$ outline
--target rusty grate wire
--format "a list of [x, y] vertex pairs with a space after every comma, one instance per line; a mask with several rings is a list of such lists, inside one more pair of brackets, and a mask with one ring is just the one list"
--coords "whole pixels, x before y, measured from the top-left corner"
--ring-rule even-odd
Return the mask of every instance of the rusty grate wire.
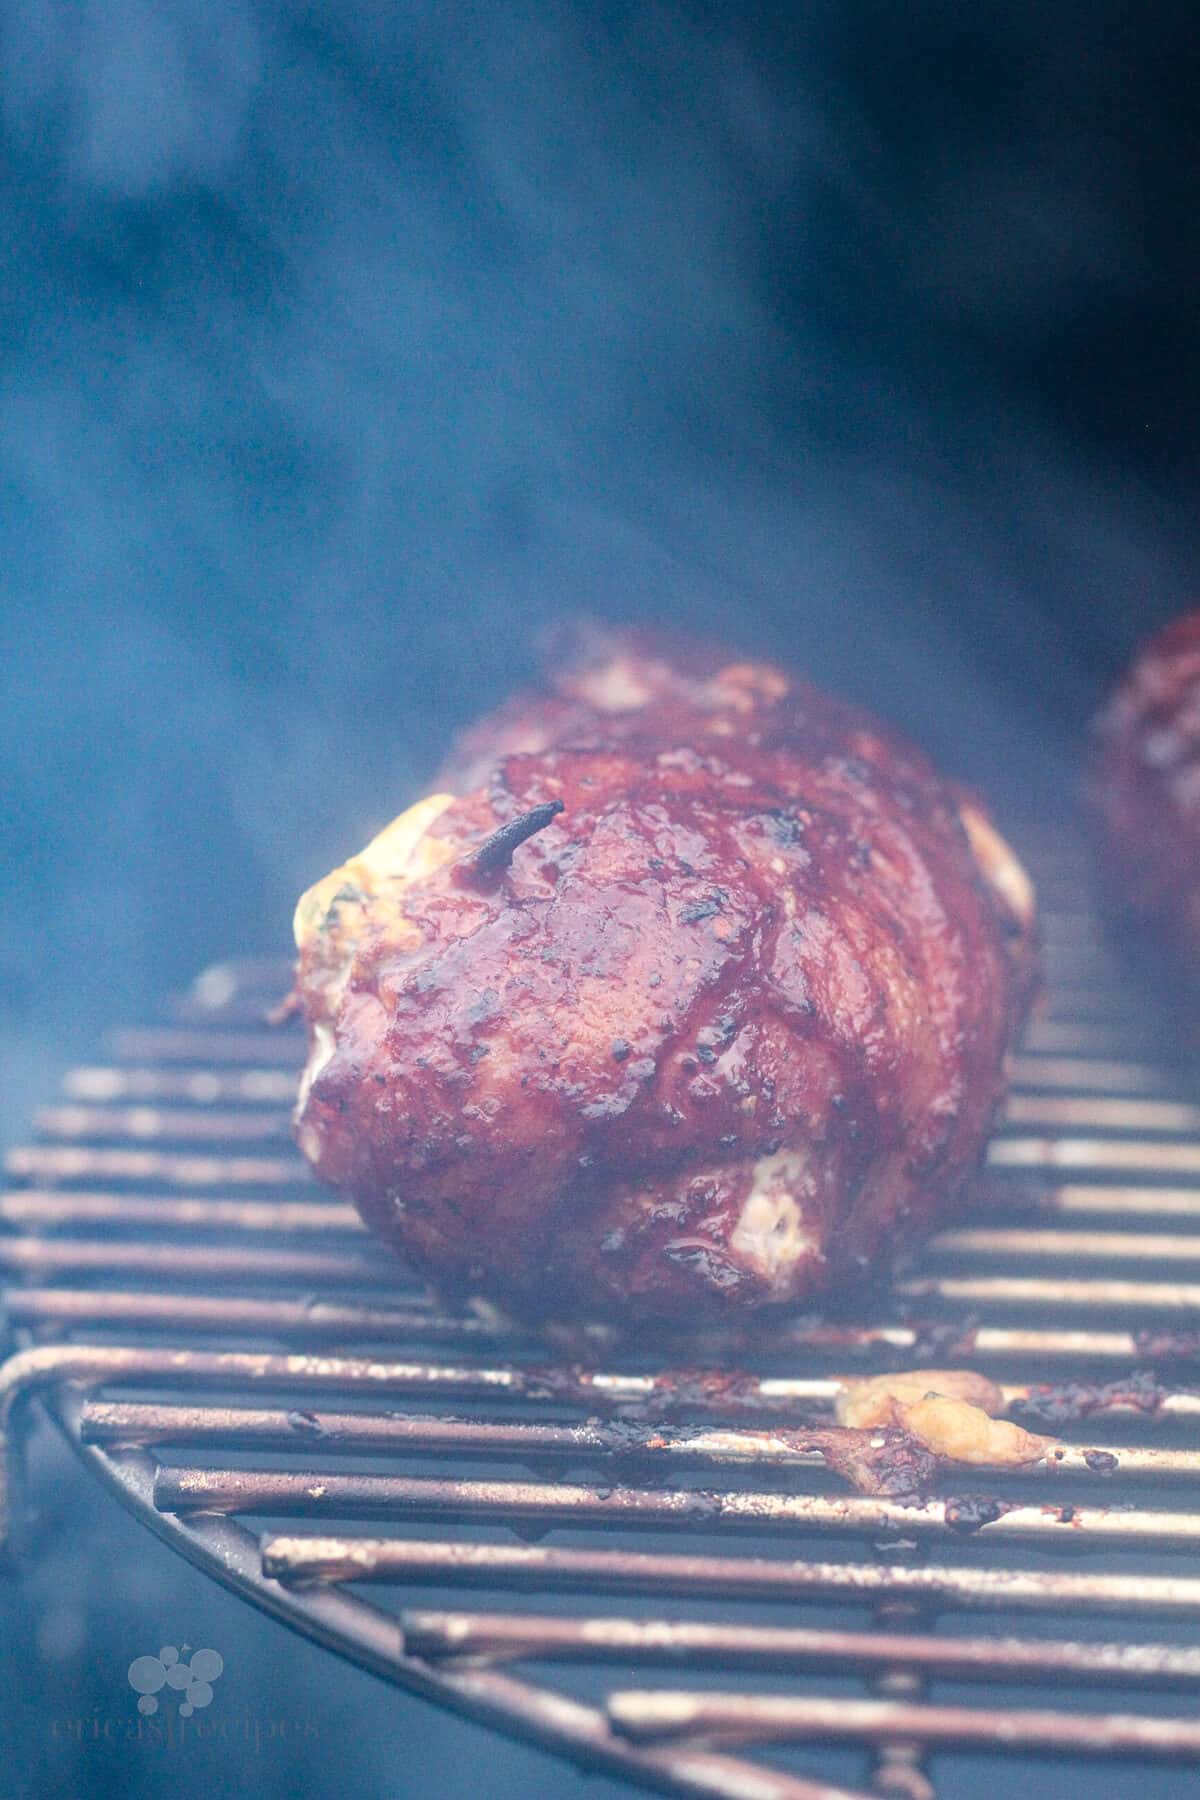
[[[211, 968], [156, 1026], [117, 1033], [105, 1063], [69, 1074], [61, 1104], [43, 1110], [34, 1143], [10, 1154], [0, 1210], [0, 1280], [13, 1349], [0, 1374], [6, 1527], [19, 1553], [19, 1424], [31, 1397], [48, 1406], [94, 1472], [176, 1549], [268, 1611], [397, 1684], [577, 1761], [660, 1792], [736, 1800], [830, 1800], [871, 1791], [914, 1799], [956, 1791], [956, 1752], [1027, 1757], [1031, 1792], [1057, 1792], [1062, 1757], [1200, 1762], [1200, 1576], [1186, 1557], [1200, 1542], [1200, 1085], [1089, 914], [1081, 855], [1061, 834], [1040, 833], [1025, 845], [1043, 894], [1049, 995], [1024, 1044], [979, 1207], [929, 1245], [882, 1315], [698, 1339], [634, 1357], [600, 1341], [553, 1350], [487, 1312], [450, 1313], [369, 1241], [352, 1209], [311, 1184], [287, 1131], [302, 1039], [263, 1023], [287, 976], [274, 961]], [[1029, 1471], [947, 1470], [937, 1495], [918, 1505], [851, 1491], [832, 1471], [833, 1401], [843, 1377], [928, 1365], [974, 1367], [999, 1382], [1010, 1413], [1054, 1437], [1055, 1450]], [[816, 1772], [830, 1742], [861, 1752], [858, 1785], [837, 1785]]]

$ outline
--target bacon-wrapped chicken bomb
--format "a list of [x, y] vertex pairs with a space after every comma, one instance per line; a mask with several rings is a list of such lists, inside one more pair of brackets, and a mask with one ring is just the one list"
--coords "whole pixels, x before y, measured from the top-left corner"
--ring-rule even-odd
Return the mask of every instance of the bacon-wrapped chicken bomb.
[[1033, 898], [1027, 878], [977, 803], [944, 783], [920, 754], [865, 715], [774, 668], [693, 652], [674, 661], [639, 637], [623, 637], [562, 674], [547, 694], [521, 696], [466, 736], [450, 787], [420, 802], [303, 897], [297, 911], [298, 983], [312, 1042], [297, 1112], [297, 1139], [319, 1175], [353, 1197], [367, 1222], [442, 1289], [490, 1296], [512, 1313], [543, 1319], [694, 1322], [797, 1301], [882, 1263], [944, 1216], [980, 1158], [1003, 1087], [1004, 1059], [1031, 989]]

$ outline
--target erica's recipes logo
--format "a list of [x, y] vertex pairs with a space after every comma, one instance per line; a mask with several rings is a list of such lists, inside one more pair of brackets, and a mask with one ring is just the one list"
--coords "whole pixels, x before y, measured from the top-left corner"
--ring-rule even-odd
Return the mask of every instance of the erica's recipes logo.
[[237, 1704], [237, 1692], [223, 1687], [228, 1704], [213, 1708], [214, 1690], [225, 1669], [223, 1656], [212, 1648], [193, 1649], [188, 1643], [162, 1645], [156, 1654], [137, 1655], [125, 1670], [128, 1686], [136, 1696], [136, 1709], [125, 1704], [116, 1716], [95, 1710], [51, 1719], [47, 1728], [52, 1739], [82, 1746], [127, 1745], [149, 1755], [189, 1751], [198, 1746], [219, 1753], [265, 1755], [300, 1742], [313, 1743], [321, 1736], [321, 1722], [317, 1714], [299, 1710], [284, 1716], [259, 1714]]
[[132, 1661], [127, 1671], [129, 1684], [138, 1695], [137, 1710], [144, 1715], [152, 1715], [159, 1710], [159, 1695], [165, 1689], [178, 1695], [178, 1712], [180, 1717], [189, 1718], [195, 1710], [209, 1706], [214, 1696], [214, 1684], [222, 1674], [224, 1663], [221, 1654], [210, 1648], [193, 1650], [186, 1643], [179, 1647], [169, 1645], [162, 1647], [156, 1655], [142, 1655]]

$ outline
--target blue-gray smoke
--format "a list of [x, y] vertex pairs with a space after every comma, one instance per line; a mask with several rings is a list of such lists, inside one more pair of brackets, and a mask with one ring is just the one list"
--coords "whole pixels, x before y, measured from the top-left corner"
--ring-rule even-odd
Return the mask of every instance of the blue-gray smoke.
[[[283, 944], [295, 892], [408, 800], [459, 722], [531, 672], [534, 630], [566, 610], [724, 631], [880, 705], [998, 797], [1067, 780], [1082, 719], [1143, 625], [1187, 602], [1196, 553], [1193, 116], [1194, 25], [1183, 8], [1080, 5], [753, 6], [344, 0], [7, 0], [0, 12], [0, 517], [0, 853], [6, 904], [0, 946], [0, 1139], [13, 1140], [62, 1067], [212, 957]], [[371, 1778], [370, 1738], [354, 1766], [364, 1795], [461, 1791]], [[46, 1639], [75, 1677], [90, 1647], [65, 1625]], [[99, 1765], [81, 1756], [70, 1779], [91, 1800]]]
[[5, 1128], [41, 1046], [79, 1051], [102, 1018], [126, 1016], [208, 956], [282, 937], [293, 892], [412, 793], [452, 725], [529, 671], [533, 627], [567, 608], [709, 626], [793, 660], [889, 709], [975, 778], [1039, 765], [1046, 719], [1072, 730], [1129, 628], [1120, 609], [1145, 596], [1166, 610], [1186, 592], [1189, 519], [1170, 483], [1063, 425], [1061, 395], [1036, 375], [1047, 347], [1153, 279], [1127, 161], [1103, 139], [1118, 61], [1046, 35], [1037, 8], [1019, 5], [964, 23], [949, 6], [851, 23], [829, 5], [774, 17], [675, 5], [247, 5], [244, 0], [10, 0], [2, 20], [6, 202], [0, 386], [4, 639], [0, 698], [9, 906], [0, 977], [23, 1034], [17, 1055], [6, 1033]]

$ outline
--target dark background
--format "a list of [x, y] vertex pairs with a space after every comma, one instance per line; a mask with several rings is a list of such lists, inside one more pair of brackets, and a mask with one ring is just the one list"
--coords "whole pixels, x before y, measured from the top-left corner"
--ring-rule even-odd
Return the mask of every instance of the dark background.
[[[261, 0], [7, 0], [0, 14], [0, 509], [0, 857], [7, 901], [0, 945], [0, 1137], [12, 1141], [65, 1065], [216, 955], [283, 945], [296, 893], [413, 797], [455, 725], [530, 672], [536, 627], [566, 610], [700, 625], [801, 665], [887, 711], [1008, 807], [1069, 785], [1085, 718], [1138, 636], [1196, 595], [1198, 15], [1190, 5], [915, 3], [785, 7]], [[122, 1662], [92, 1611], [17, 1661], [23, 1695]], [[370, 1706], [395, 1724], [399, 1702], [346, 1675], [361, 1794], [460, 1791], [380, 1762]], [[198, 1581], [134, 1538], [165, 1599], [128, 1601], [129, 1629], [170, 1639], [173, 1583]], [[29, 1794], [139, 1792], [144, 1774], [83, 1758], [71, 1780], [30, 1772]], [[289, 1682], [333, 1683], [326, 1660], [261, 1625], [279, 1712]], [[493, 1791], [573, 1792], [552, 1766], [496, 1748]], [[97, 1561], [80, 1582], [103, 1594], [112, 1542], [84, 1510], [78, 1532]], [[173, 1773], [179, 1800], [222, 1793], [219, 1771]], [[258, 1791], [301, 1792], [283, 1763]], [[405, 1730], [431, 1742], [429, 1715], [408, 1707]], [[326, 1764], [311, 1792], [341, 1791]]]

